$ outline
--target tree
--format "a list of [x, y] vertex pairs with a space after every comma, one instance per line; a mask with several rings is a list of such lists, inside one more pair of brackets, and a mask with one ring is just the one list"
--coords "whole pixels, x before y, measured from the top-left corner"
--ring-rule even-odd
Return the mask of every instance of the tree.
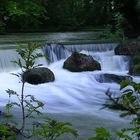
[[62, 1], [54, 0], [48, 0], [46, 3], [46, 7], [48, 16], [48, 20], [47, 24], [48, 26], [52, 26], [57, 27], [63, 30], [64, 29], [76, 28], [84, 23], [83, 18], [83, 0], [60, 0]]
[[139, 0], [114, 0], [114, 3], [115, 9], [118, 13], [118, 11], [123, 14], [126, 19], [129, 26], [131, 26], [131, 27], [135, 32], [139, 30], [140, 30], [139, 27], [140, 21], [139, 16], [140, 18], [140, 11]]
[[23, 29], [36, 28], [41, 24], [41, 20], [46, 17], [46, 11], [44, 5], [43, 7], [43, 2], [40, 0], [26, 0], [22, 1], [14, 0], [3, 0], [1, 3], [3, 4], [0, 7], [1, 11], [2, 9], [2, 14], [0, 15], [4, 21], [3, 21], [7, 26], [7, 28], [16, 28]]

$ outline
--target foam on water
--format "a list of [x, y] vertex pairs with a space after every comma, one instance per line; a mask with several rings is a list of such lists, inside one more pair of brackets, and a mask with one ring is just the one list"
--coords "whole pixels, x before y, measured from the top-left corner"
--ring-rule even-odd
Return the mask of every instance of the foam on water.
[[[101, 48], [104, 50], [99, 49], [94, 52], [93, 49], [89, 50], [79, 50], [83, 53], [92, 55], [94, 59], [98, 60], [100, 62], [102, 70], [101, 71], [85, 72], [70, 72], [67, 70], [63, 69], [63, 61], [72, 53], [68, 49], [64, 49], [58, 50], [58, 54], [56, 50], [57, 45], [52, 49], [51, 47], [50, 53], [47, 48], [45, 52], [49, 52], [54, 62], [48, 65], [44, 59], [39, 60], [43, 65], [49, 68], [54, 72], [55, 76], [55, 81], [53, 82], [37, 85], [31, 85], [26, 83], [25, 88], [25, 94], [31, 94], [35, 96], [39, 100], [46, 104], [43, 111], [49, 113], [53, 113], [68, 114], [66, 113], [75, 114], [92, 115], [96, 118], [101, 118], [109, 121], [114, 120], [121, 123], [127, 121], [124, 119], [119, 117], [119, 113], [108, 109], [101, 109], [106, 101], [107, 101], [108, 97], [106, 97], [105, 92], [109, 89], [114, 93], [119, 92], [119, 85], [116, 83], [101, 83], [97, 80], [97, 75], [105, 73], [126, 74], [128, 70], [129, 62], [129, 58], [122, 56], [115, 56], [113, 51], [114, 47], [107, 48], [103, 49], [105, 46]], [[4, 72], [4, 71], [0, 73], [0, 106], [4, 106], [8, 101], [8, 97], [5, 92], [5, 90], [10, 89], [21, 93], [21, 85], [18, 78], [9, 73], [15, 73], [20, 72], [16, 67], [16, 69], [12, 71], [9, 68], [9, 72]], [[17, 101], [17, 97], [12, 97], [12, 101]], [[6, 57], [6, 56], [0, 54], [0, 62], [2, 57]], [[10, 53], [9, 49], [9, 56], [15, 53]], [[14, 57], [7, 57], [11, 60]]]

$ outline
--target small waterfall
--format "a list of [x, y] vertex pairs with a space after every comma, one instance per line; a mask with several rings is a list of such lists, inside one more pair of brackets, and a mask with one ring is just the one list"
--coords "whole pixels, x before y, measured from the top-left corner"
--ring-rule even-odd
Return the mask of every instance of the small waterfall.
[[83, 50], [95, 52], [102, 52], [111, 50], [115, 50], [114, 49], [117, 45], [117, 43], [102, 43], [98, 44], [97, 43], [93, 44], [78, 44], [68, 45], [64, 45], [64, 47], [68, 49], [68, 50], [72, 52], [76, 51], [79, 52]]
[[[1, 49], [0, 52], [0, 72], [8, 72], [13, 71], [19, 69], [19, 67], [11, 61], [17, 61], [20, 57], [16, 51], [16, 49]], [[47, 64], [47, 60], [43, 57], [42, 59], [42, 57], [36, 60], [36, 64], [40, 64], [45, 65]], [[43, 50], [41, 49], [37, 49], [35, 52], [35, 53], [39, 53], [43, 54]], [[24, 63], [23, 61], [22, 63]], [[22, 62], [22, 59], [21, 60]]]
[[67, 58], [71, 53], [76, 51], [79, 52], [83, 51], [84, 50], [92, 52], [102, 52], [111, 50], [115, 50], [113, 49], [118, 45], [115, 43], [111, 43], [107, 44], [77, 44], [79, 45], [75, 44], [71, 45], [53, 44], [46, 44], [43, 49], [44, 49], [45, 54], [47, 54], [51, 60], [51, 62], [52, 62], [62, 59]]
[[116, 55], [114, 54], [114, 50], [110, 50], [112, 51], [101, 52], [93, 53], [92, 55], [94, 58], [95, 59], [100, 62], [102, 70], [105, 71], [128, 71], [129, 67], [129, 57], [127, 56]]
[[59, 60], [64, 59], [71, 54], [70, 53], [67, 49], [65, 49], [63, 45], [59, 44], [48, 44], [44, 46], [43, 49], [45, 54], [50, 58], [51, 62], [54, 62]]
[[[108, 43], [104, 44], [75, 44], [71, 45], [53, 44], [48, 44], [43, 48], [45, 53], [46, 54], [47, 54], [51, 61], [51, 62], [55, 62], [62, 59], [66, 59], [71, 53], [76, 51], [82, 53], [93, 56], [93, 58], [99, 62], [100, 62], [102, 70], [105, 71], [128, 71], [129, 65], [129, 58], [126, 56], [118, 56], [114, 54], [114, 48], [118, 45], [115, 43]], [[122, 64], [123, 62], [123, 66]]]
[[17, 60], [18, 59], [18, 55], [15, 49], [1, 49], [0, 52], [0, 72], [6, 72], [11, 71], [17, 69], [17, 68], [16, 64], [12, 63], [11, 61]]
[[[102, 71], [128, 71], [129, 65], [129, 58], [126, 56], [118, 56], [114, 55], [114, 48], [118, 45], [115, 43], [108, 43], [104, 44], [75, 44], [71, 45], [53, 44], [46, 44], [43, 48], [42, 50], [37, 50], [37, 52], [42, 52], [50, 59], [51, 63], [54, 62], [56, 62], [60, 60], [65, 59], [70, 56], [72, 52], [77, 51], [85, 54], [90, 55], [101, 64]], [[19, 56], [18, 55], [15, 49], [1, 49], [0, 52], [0, 71], [3, 72], [9, 71], [17, 69], [17, 66], [14, 64], [10, 61], [17, 60]], [[44, 59], [42, 58], [38, 60], [37, 63], [45, 65], [47, 65], [47, 61]]]

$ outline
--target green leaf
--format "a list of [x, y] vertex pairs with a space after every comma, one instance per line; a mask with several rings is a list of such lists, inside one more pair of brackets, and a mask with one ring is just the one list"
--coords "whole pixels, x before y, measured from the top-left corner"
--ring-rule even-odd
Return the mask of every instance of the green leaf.
[[44, 103], [40, 101], [36, 102], [38, 103], [38, 107], [43, 107], [44, 105]]
[[98, 128], [95, 129], [95, 130], [98, 135], [102, 136], [107, 138], [111, 136], [109, 132], [109, 131], [102, 127]]
[[126, 134], [123, 133], [125, 132], [120, 131], [118, 132], [117, 133], [117, 134], [119, 137], [124, 139], [125, 140], [133, 140], [131, 137]]
[[9, 103], [8, 104], [7, 103], [5, 107], [8, 109], [12, 108], [13, 106], [13, 104]]
[[128, 80], [125, 80], [121, 82], [120, 85], [120, 90], [121, 90], [131, 84], [130, 83]]
[[17, 92], [16, 92], [13, 90], [9, 89], [5, 91], [11, 96], [12, 95], [18, 95]]
[[109, 140], [111, 136], [110, 132], [104, 128], [102, 127], [99, 127], [95, 128], [96, 135], [97, 136], [88, 138], [88, 140]]
[[68, 133], [72, 134], [75, 138], [76, 136], [77, 138], [78, 134], [77, 130], [74, 129], [69, 126], [72, 126], [72, 124], [68, 122], [59, 122], [51, 118], [47, 117], [46, 116], [45, 121], [46, 123], [41, 124], [37, 130], [37, 133], [34, 133], [38, 135], [38, 136], [42, 136], [49, 139], [50, 138], [54, 138], [50, 140], [55, 140], [57, 138], [61, 135], [65, 133], [67, 134]]
[[124, 112], [122, 113], [121, 113], [120, 117], [125, 117], [131, 114], [128, 112]]

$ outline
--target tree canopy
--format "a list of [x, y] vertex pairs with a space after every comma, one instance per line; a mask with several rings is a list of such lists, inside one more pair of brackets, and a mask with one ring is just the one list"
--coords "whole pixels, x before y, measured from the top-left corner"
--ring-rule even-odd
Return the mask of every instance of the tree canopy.
[[6, 32], [13, 31], [27, 31], [34, 30], [32, 31], [41, 30], [63, 31], [68, 30], [80, 30], [81, 28], [92, 27], [104, 27], [109, 24], [113, 26], [114, 23], [115, 25], [115, 16], [119, 13], [124, 17], [125, 21], [125, 27], [134, 31], [139, 31], [140, 19], [140, 0], [1, 0], [0, 5], [0, 31], [8, 31]]

